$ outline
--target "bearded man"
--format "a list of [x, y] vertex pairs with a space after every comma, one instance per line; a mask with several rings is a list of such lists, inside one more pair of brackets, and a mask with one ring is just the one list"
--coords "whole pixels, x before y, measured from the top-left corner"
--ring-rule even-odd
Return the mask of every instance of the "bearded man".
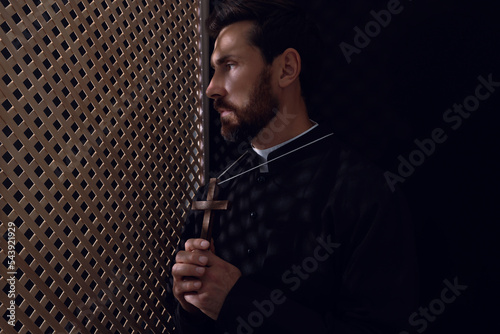
[[222, 1], [208, 20], [208, 28], [216, 39], [211, 61], [215, 73], [206, 91], [220, 115], [223, 136], [228, 140], [249, 140], [251, 146], [221, 178], [219, 198], [231, 201], [231, 209], [215, 213], [212, 242], [200, 238], [203, 212], [192, 212], [185, 224], [172, 273], [173, 294], [177, 302], [176, 317], [177, 329], [182, 333], [384, 333], [397, 332], [406, 325], [407, 317], [415, 310], [417, 277], [413, 233], [403, 201], [398, 193], [390, 191], [381, 172], [340, 144], [330, 130], [310, 119], [306, 103], [315, 76], [320, 70], [317, 31], [301, 10], [289, 0]]

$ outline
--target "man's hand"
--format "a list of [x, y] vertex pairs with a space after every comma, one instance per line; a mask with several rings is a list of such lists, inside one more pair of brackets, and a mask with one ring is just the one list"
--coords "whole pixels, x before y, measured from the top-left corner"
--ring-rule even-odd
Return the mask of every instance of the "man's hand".
[[189, 239], [185, 245], [185, 251], [180, 251], [176, 257], [176, 264], [172, 267], [172, 272], [174, 280], [174, 295], [186, 311], [193, 313], [200, 311], [215, 320], [217, 319], [226, 297], [229, 292], [241, 276], [240, 270], [236, 267], [216, 256], [213, 252], [208, 241], [201, 239]]
[[[188, 248], [189, 246], [188, 242], [185, 243], [185, 251], [180, 251], [176, 256], [176, 263], [172, 266], [173, 284], [173, 294], [183, 308], [190, 313], [198, 313], [200, 310], [185, 300], [185, 295], [196, 293], [202, 286], [200, 278], [204, 274], [206, 270], [205, 266], [208, 262], [208, 258], [192, 248]], [[198, 248], [204, 250], [209, 241], [198, 242]]]

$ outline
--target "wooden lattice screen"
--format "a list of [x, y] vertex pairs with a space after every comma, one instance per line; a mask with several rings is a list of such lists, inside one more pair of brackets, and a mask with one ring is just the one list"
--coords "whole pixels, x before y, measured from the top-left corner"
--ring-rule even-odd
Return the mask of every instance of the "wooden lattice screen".
[[[171, 319], [164, 305], [168, 269], [186, 211], [186, 205], [202, 183], [203, 174], [202, 149], [200, 38], [200, 0], [1, 0], [0, 9], [0, 235], [0, 333], [172, 333]], [[10, 302], [15, 303], [15, 322], [11, 319]]]

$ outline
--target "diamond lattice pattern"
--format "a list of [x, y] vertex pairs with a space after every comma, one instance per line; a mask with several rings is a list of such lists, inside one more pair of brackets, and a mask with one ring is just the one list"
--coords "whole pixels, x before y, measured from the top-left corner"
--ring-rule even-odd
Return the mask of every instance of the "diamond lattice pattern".
[[[187, 206], [202, 182], [202, 124], [200, 108], [199, 2], [195, 0], [0, 0], [0, 207], [0, 333], [171, 333], [174, 328], [163, 301], [167, 293], [168, 267], [175, 249]], [[15, 243], [15, 287], [16, 319], [14, 327], [8, 323], [10, 296], [8, 242]], [[15, 224], [14, 236], [7, 234], [9, 222]]]

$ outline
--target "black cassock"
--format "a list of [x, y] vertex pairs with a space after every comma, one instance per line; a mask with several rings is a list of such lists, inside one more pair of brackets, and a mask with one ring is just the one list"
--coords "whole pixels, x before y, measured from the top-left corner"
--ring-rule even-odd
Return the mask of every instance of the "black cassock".
[[[407, 327], [409, 315], [416, 310], [418, 281], [413, 227], [410, 221], [405, 201], [398, 192], [392, 192], [386, 183], [383, 172], [369, 164], [339, 143], [334, 136], [330, 136], [269, 163], [269, 172], [263, 174], [259, 168], [220, 185], [218, 199], [231, 201], [231, 210], [218, 212], [214, 216], [213, 235], [216, 255], [238, 267], [243, 274], [227, 297], [217, 321], [204, 316], [193, 317], [176, 305], [176, 326], [181, 333], [396, 333]], [[271, 153], [268, 160], [281, 156], [329, 134], [321, 126]], [[199, 238], [201, 231], [203, 212], [191, 212], [183, 230], [180, 246], [189, 238]], [[245, 157], [223, 177], [221, 181], [260, 164], [259, 156], [250, 148]], [[200, 199], [206, 198], [202, 191]]]

